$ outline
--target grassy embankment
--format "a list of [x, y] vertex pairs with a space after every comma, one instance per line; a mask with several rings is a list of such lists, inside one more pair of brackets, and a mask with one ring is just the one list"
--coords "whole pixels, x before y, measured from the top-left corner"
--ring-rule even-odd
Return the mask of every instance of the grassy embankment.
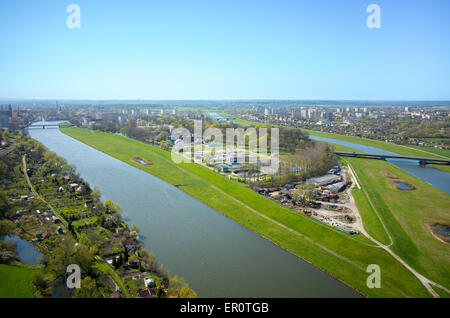
[[443, 157], [450, 158], [450, 150], [446, 149], [441, 149], [432, 147], [416, 146], [411, 145], [410, 147], [418, 150], [436, 154]]
[[[351, 165], [355, 172], [362, 189], [353, 189], [353, 194], [366, 229], [371, 236], [384, 244], [389, 244], [391, 236], [392, 240], [391, 249], [423, 275], [447, 287], [450, 286], [450, 246], [436, 239], [430, 232], [425, 224], [426, 220], [450, 221], [450, 212], [448, 208], [450, 204], [450, 195], [411, 175], [394, 165], [382, 160], [365, 159], [344, 157], [340, 159], [345, 163]], [[390, 180], [381, 173], [382, 170], [387, 171], [398, 177], [398, 181], [406, 182], [415, 186], [416, 190], [399, 190], [395, 188]], [[333, 144], [338, 151], [354, 151], [356, 150], [341, 145]], [[436, 288], [434, 289], [443, 296], [450, 297], [447, 293]], [[385, 229], [381, 223], [380, 218], [386, 227]], [[386, 234], [386, 229], [390, 235]]]
[[[183, 184], [182, 190], [207, 204], [291, 252], [305, 259], [349, 284], [365, 295], [372, 297], [426, 297], [430, 296], [418, 280], [405, 268], [387, 253], [362, 236], [351, 236], [307, 217], [296, 213], [256, 193], [243, 184], [228, 179], [202, 166], [187, 163], [175, 164], [171, 159], [170, 153], [153, 146], [121, 136], [72, 127], [61, 129], [66, 134], [131, 165], [150, 173], [172, 184]], [[368, 274], [364, 271], [368, 265], [374, 263], [380, 265], [383, 270], [383, 287], [379, 289], [370, 289], [365, 285]], [[133, 156], [139, 156], [152, 161], [155, 165], [143, 166], [130, 160]]]
[[17, 265], [12, 265], [0, 264], [0, 298], [35, 298], [35, 288], [32, 282], [32, 276], [34, 272], [40, 270], [37, 266]]
[[[395, 252], [422, 274], [448, 287], [450, 283], [450, 247], [433, 237], [423, 221], [434, 220], [449, 221], [450, 215], [448, 208], [450, 204], [450, 196], [425, 182], [411, 175], [394, 165], [382, 160], [372, 160], [353, 158], [341, 158], [345, 162], [352, 165], [363, 189], [354, 189], [353, 193], [368, 233], [383, 244], [389, 244], [391, 236], [393, 241], [392, 248]], [[404, 155], [419, 156], [435, 158], [449, 157], [450, 152], [440, 149], [398, 145], [386, 142], [310, 130], [305, 130], [311, 135], [336, 139], [365, 145], [382, 149]], [[397, 190], [388, 179], [380, 173], [381, 169], [388, 171], [398, 176], [400, 180], [414, 185], [417, 189], [410, 191]], [[341, 145], [333, 144], [338, 151], [359, 151]], [[434, 165], [439, 168], [450, 173], [450, 166]], [[390, 237], [385, 231], [389, 231]], [[384, 228], [380, 217], [386, 228]]]
[[[450, 245], [440, 241], [433, 236], [426, 226], [425, 221], [430, 220], [445, 221], [450, 222], [450, 195], [430, 185], [424, 181], [411, 175], [394, 165], [380, 160], [367, 160], [349, 157], [348, 161], [352, 166], [362, 184], [362, 188], [384, 222], [392, 238], [393, 242], [391, 249], [410, 265], [423, 275], [445, 286], [450, 287]], [[399, 178], [397, 180], [414, 185], [416, 190], [397, 190], [390, 180], [381, 173], [382, 170], [388, 171]]]

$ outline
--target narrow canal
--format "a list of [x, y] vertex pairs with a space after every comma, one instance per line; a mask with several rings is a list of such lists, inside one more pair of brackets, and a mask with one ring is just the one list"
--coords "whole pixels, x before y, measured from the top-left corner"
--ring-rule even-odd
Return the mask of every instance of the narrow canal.
[[94, 149], [62, 133], [57, 129], [29, 129], [30, 136], [41, 142], [52, 151], [65, 158], [70, 164], [74, 164], [81, 176], [93, 186], [98, 186], [102, 193], [102, 200], [110, 199], [122, 204], [124, 218], [129, 224], [136, 223], [141, 231], [141, 238], [145, 247], [156, 255], [160, 262], [175, 274], [183, 277], [200, 297], [360, 297], [358, 293], [315, 267], [282, 249], [171, 185], [153, 176]]

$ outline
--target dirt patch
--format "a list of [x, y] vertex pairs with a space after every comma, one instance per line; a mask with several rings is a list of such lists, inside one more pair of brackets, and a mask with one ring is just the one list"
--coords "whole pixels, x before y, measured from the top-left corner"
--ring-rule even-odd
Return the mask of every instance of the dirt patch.
[[380, 173], [385, 177], [392, 179], [399, 179], [399, 177], [390, 172], [386, 170], [381, 170]]
[[385, 177], [389, 179], [390, 180], [388, 180], [393, 187], [398, 190], [414, 190], [416, 189], [415, 186], [404, 181], [400, 180], [400, 178], [394, 174], [386, 170], [380, 170], [380, 173]]
[[425, 221], [425, 223], [432, 234], [435, 237], [439, 240], [445, 243], [449, 244], [450, 242], [450, 222], [438, 221]]
[[347, 224], [351, 224], [356, 222], [356, 218], [352, 216], [348, 215], [341, 215], [337, 216], [332, 217], [337, 220]]
[[130, 159], [132, 160], [130, 161], [133, 161], [139, 164], [144, 165], [153, 165], [153, 163], [151, 161], [144, 159], [140, 157], [134, 157]]

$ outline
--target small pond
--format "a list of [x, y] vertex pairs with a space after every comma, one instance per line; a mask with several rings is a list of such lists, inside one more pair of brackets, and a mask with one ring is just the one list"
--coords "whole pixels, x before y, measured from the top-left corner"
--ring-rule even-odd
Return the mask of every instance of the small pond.
[[16, 245], [16, 252], [18, 255], [20, 261], [24, 263], [33, 264], [39, 264], [39, 258], [42, 254], [39, 251], [34, 245], [18, 236], [14, 235], [10, 235], [2, 238], [2, 241], [6, 242], [9, 241], [13, 241]]
[[395, 184], [400, 188], [398, 189], [405, 190], [410, 190], [412, 189], [410, 185], [406, 183], [397, 181], [395, 181]]
[[263, 175], [264, 174], [257, 170], [242, 169], [240, 170], [236, 170], [232, 173], [235, 175], [243, 177], [258, 177]]
[[223, 163], [219, 163], [214, 166], [217, 168], [230, 168], [230, 165]]
[[242, 164], [235, 163], [230, 165], [230, 164], [223, 163], [219, 163], [214, 166], [217, 168], [224, 168], [235, 169], [242, 168], [245, 166]]
[[68, 298], [72, 297], [73, 289], [69, 289], [67, 286], [66, 281], [66, 277], [64, 276], [59, 276], [52, 284], [51, 298]]
[[443, 236], [448, 239], [450, 239], [450, 226], [443, 224], [434, 224], [433, 227], [433, 232], [439, 235]]

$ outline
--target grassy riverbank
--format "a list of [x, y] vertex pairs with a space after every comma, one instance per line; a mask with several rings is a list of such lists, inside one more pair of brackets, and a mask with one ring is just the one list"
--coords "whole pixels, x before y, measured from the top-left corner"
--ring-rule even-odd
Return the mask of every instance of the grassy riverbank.
[[17, 265], [12, 265], [0, 264], [0, 298], [35, 298], [35, 287], [33, 286], [32, 279], [33, 273], [40, 270], [37, 266]]
[[[393, 242], [392, 250], [419, 272], [425, 276], [448, 287], [450, 286], [450, 245], [440, 241], [432, 235], [425, 222], [430, 220], [450, 222], [450, 216], [448, 208], [450, 204], [450, 195], [411, 175], [394, 165], [381, 160], [367, 160], [356, 158], [347, 158], [346, 161], [351, 164], [359, 179], [363, 190], [368, 195], [364, 198], [355, 195], [360, 210], [365, 211], [362, 216], [365, 224], [368, 224], [369, 234], [384, 243], [388, 243], [388, 239], [380, 223], [374, 215], [374, 209], [382, 219]], [[392, 183], [396, 180], [415, 186], [415, 190], [399, 190]], [[391, 179], [382, 174], [387, 171], [398, 178]], [[371, 199], [370, 204], [362, 207], [367, 198]]]
[[[172, 184], [182, 184], [182, 190], [235, 220], [291, 252], [305, 259], [354, 287], [365, 295], [372, 297], [425, 297], [429, 296], [422, 284], [405, 268], [385, 251], [375, 246], [367, 239], [362, 236], [351, 236], [305, 216], [296, 213], [256, 193], [243, 184], [228, 179], [204, 167], [189, 163], [175, 164], [171, 159], [170, 153], [153, 146], [121, 136], [89, 130], [71, 127], [60, 129], [66, 134], [131, 165], [150, 173]], [[379, 289], [369, 289], [365, 283], [368, 275], [365, 271], [368, 265], [374, 263], [383, 268], [383, 287]], [[134, 155], [153, 161], [154, 165], [144, 166], [130, 160]]]
[[409, 147], [423, 151], [430, 152], [428, 153], [433, 153], [446, 158], [450, 158], [450, 150], [446, 149], [441, 149], [432, 147], [414, 146], [409, 146]]
[[[426, 182], [409, 174], [391, 163], [381, 160], [344, 157], [342, 161], [352, 166], [358, 178], [362, 189], [353, 189], [353, 195], [368, 233], [383, 244], [391, 245], [393, 251], [405, 260], [423, 275], [448, 287], [450, 286], [450, 245], [444, 243], [435, 238], [426, 226], [425, 221], [432, 220], [449, 221], [448, 205], [450, 207], [450, 195], [432, 186]], [[395, 180], [404, 182], [414, 185], [414, 190], [397, 190], [391, 182]], [[337, 151], [356, 151], [354, 149], [333, 143]], [[393, 179], [387, 178], [381, 171], [387, 171], [399, 179]], [[435, 288], [443, 297], [450, 297], [445, 291]]]
[[[422, 274], [448, 287], [450, 286], [450, 245], [444, 243], [435, 238], [426, 226], [425, 221], [430, 220], [450, 221], [450, 216], [448, 209], [450, 202], [450, 195], [434, 187], [428, 183], [404, 171], [398, 167], [386, 161], [379, 160], [343, 157], [342, 161], [352, 166], [357, 176], [362, 189], [354, 189], [353, 194], [366, 229], [370, 235], [384, 244], [389, 244], [392, 237], [392, 250], [394, 251]], [[395, 180], [404, 182], [414, 185], [414, 190], [397, 190], [392, 183]], [[354, 149], [333, 143], [337, 151], [356, 151]], [[381, 171], [387, 171], [399, 179], [391, 179], [383, 175]], [[450, 296], [443, 291], [441, 295]]]

